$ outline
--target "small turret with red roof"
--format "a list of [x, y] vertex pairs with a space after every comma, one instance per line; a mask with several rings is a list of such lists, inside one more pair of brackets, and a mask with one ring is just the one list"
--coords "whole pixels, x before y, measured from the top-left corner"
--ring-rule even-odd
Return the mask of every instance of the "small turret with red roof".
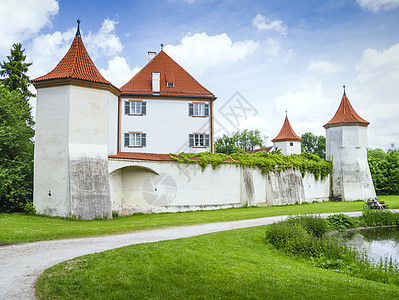
[[282, 127], [279, 133], [272, 141], [274, 144], [274, 148], [277, 148], [281, 150], [282, 154], [287, 155], [296, 154], [300, 154], [301, 152], [301, 143], [302, 139], [295, 133], [290, 124], [287, 113]]

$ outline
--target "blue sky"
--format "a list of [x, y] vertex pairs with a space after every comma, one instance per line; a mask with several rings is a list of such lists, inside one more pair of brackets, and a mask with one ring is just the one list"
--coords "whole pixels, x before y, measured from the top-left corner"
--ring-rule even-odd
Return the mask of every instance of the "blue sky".
[[29, 75], [34, 78], [50, 71], [66, 53], [76, 31], [76, 19], [80, 17], [83, 41], [97, 67], [106, 78], [119, 87], [129, 80], [137, 71], [147, 63], [147, 51], [159, 51], [161, 42], [165, 45], [164, 50], [200, 82], [218, 97], [215, 104], [218, 135], [244, 129], [260, 129], [270, 142], [278, 133], [283, 123], [286, 110], [293, 128], [299, 136], [307, 131], [320, 135], [325, 133], [323, 126], [333, 117], [342, 97], [342, 85], [346, 85], [348, 98], [359, 115], [371, 123], [369, 127], [369, 147], [388, 149], [391, 143], [399, 144], [399, 84], [399, 38], [397, 31], [399, 24], [399, 0], [340, 0], [326, 1], [317, 0], [296, 1], [292, 0], [248, 1], [177, 0], [161, 1], [112, 1], [0, 0], [0, 59], [4, 60], [14, 42], [22, 42], [29, 60], [33, 62]]

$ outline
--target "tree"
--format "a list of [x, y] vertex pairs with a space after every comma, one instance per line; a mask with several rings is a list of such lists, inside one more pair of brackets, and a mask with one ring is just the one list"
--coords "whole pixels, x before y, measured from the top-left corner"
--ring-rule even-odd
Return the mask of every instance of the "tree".
[[323, 136], [317, 136], [310, 132], [304, 134], [300, 137], [302, 138], [301, 149], [302, 152], [307, 152], [312, 153], [317, 155], [321, 158], [325, 159], [326, 155], [326, 138]]
[[257, 146], [264, 147], [265, 142], [266, 138], [262, 138], [259, 130], [250, 130], [246, 129], [241, 132], [240, 131], [236, 132], [231, 136], [225, 134], [220, 138], [215, 141], [215, 151], [218, 153], [222, 153], [229, 154], [237, 152], [242, 152], [252, 150]]
[[395, 148], [391, 145], [393, 149], [389, 149], [386, 154], [382, 149], [368, 149], [367, 153], [368, 155], [368, 161], [375, 189], [378, 195], [386, 195], [399, 194], [399, 150], [395, 150]]
[[[32, 65], [32, 63], [25, 63], [26, 56], [24, 54], [24, 50], [21, 43], [17, 43], [12, 45], [11, 54], [7, 56], [8, 62], [3, 61], [0, 65], [0, 76], [6, 78], [0, 79], [0, 83], [6, 87], [10, 92], [17, 91], [22, 95], [21, 99], [13, 99], [19, 101], [24, 105], [29, 105], [28, 101], [30, 97], [35, 97], [35, 95], [30, 92], [29, 89], [31, 82], [29, 78], [26, 74], [28, 67]], [[26, 110], [24, 111], [28, 114], [24, 118], [33, 126], [33, 122], [30, 111]]]
[[24, 104], [23, 97], [19, 91], [10, 92], [6, 87], [0, 85], [0, 212], [9, 212], [20, 211], [24, 209], [26, 203], [32, 203], [33, 177], [33, 144], [32, 139], [34, 132], [31, 126], [27, 123], [26, 116], [30, 114], [30, 107]]

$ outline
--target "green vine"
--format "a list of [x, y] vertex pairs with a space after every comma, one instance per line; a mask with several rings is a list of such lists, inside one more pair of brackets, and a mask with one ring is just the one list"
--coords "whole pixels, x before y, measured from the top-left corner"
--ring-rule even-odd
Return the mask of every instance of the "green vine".
[[203, 171], [210, 164], [214, 169], [223, 164], [231, 164], [239, 166], [258, 167], [264, 175], [269, 172], [283, 171], [290, 168], [300, 170], [303, 177], [306, 172], [312, 173], [316, 179], [322, 178], [322, 179], [330, 173], [332, 169], [332, 163], [320, 158], [316, 155], [310, 153], [294, 154], [290, 156], [263, 152], [258, 152], [254, 154], [240, 153], [235, 153], [228, 155], [221, 153], [212, 153], [206, 152], [196, 153], [185, 153], [183, 152], [179, 154], [169, 154], [170, 158], [182, 163], [200, 164]]

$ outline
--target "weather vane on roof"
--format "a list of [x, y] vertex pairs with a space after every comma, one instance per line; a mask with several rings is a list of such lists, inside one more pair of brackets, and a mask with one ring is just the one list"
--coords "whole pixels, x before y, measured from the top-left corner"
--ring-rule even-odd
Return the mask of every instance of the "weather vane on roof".
[[164, 44], [162, 43], [160, 44], [161, 48], [161, 51], [163, 51], [163, 48]]
[[346, 94], [345, 89], [345, 85], [343, 85], [344, 93], [345, 96]]
[[78, 17], [77, 21], [78, 25], [77, 31], [75, 36], [81, 36], [80, 31], [80, 23], [81, 21]]

